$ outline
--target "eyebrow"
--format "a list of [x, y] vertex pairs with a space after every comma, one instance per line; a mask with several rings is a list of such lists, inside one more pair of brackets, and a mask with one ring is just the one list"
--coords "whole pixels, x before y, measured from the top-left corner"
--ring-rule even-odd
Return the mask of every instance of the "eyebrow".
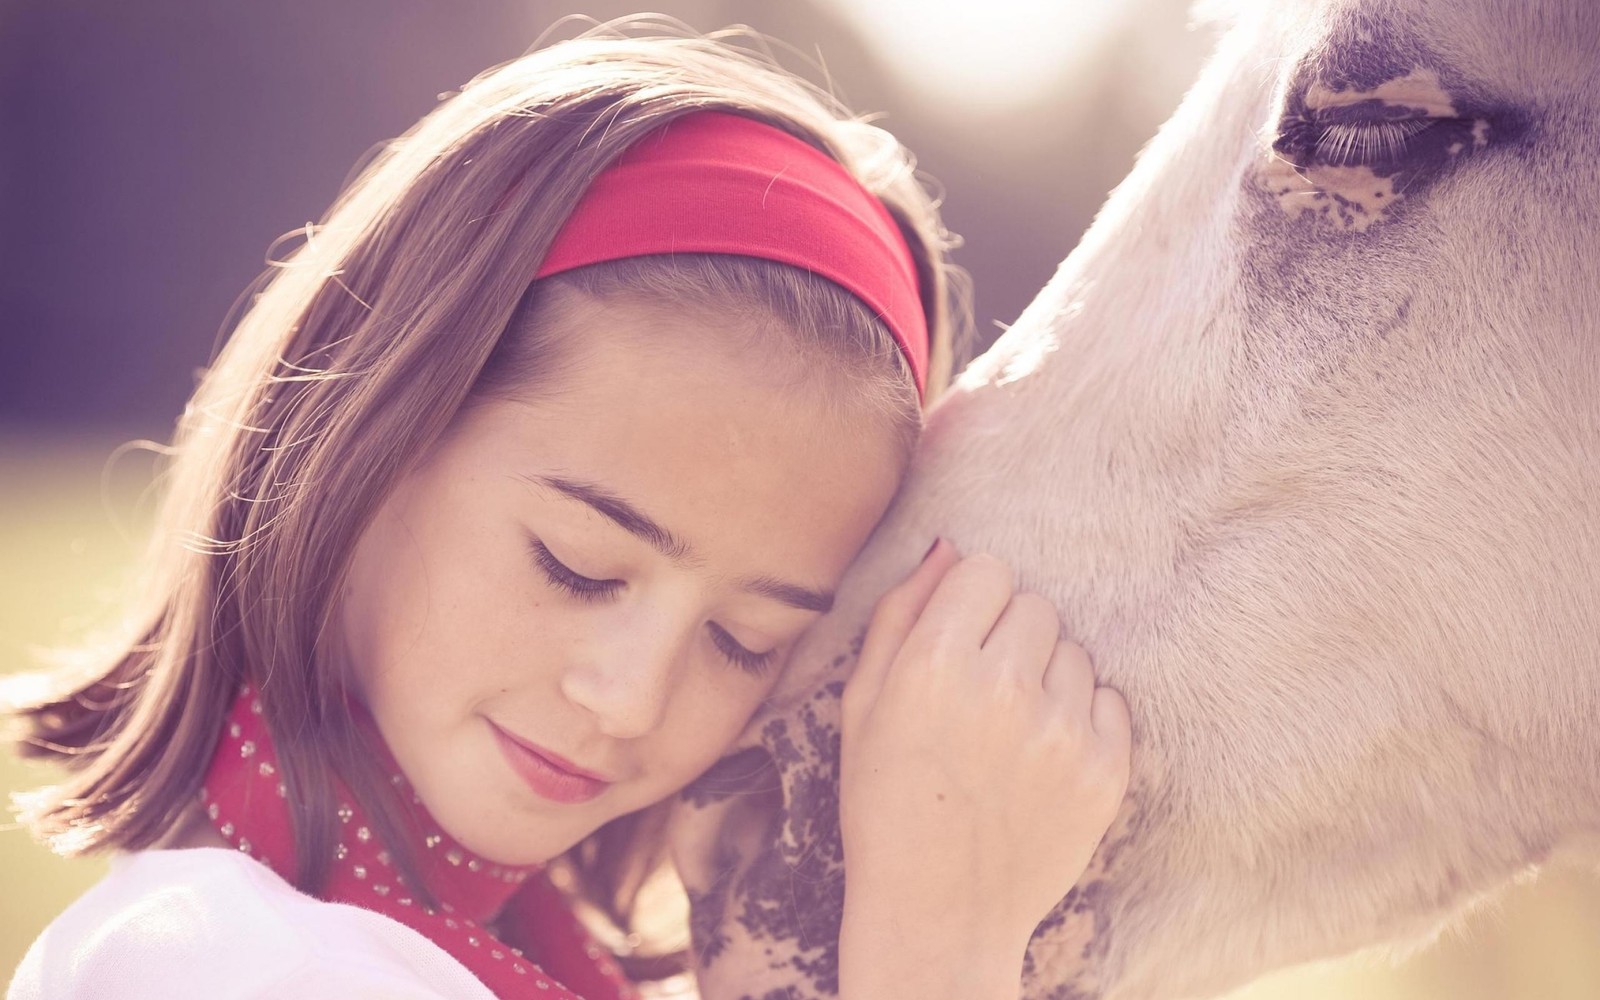
[[598, 486], [556, 476], [535, 475], [519, 477], [530, 483], [552, 489], [570, 498], [581, 502], [674, 560], [682, 561], [688, 558], [691, 550], [684, 540], [645, 514], [629, 501]]
[[[520, 475], [521, 479], [533, 485], [547, 488], [584, 504], [675, 561], [686, 561], [693, 551], [682, 538], [646, 514], [630, 501], [599, 486], [558, 476], [542, 475]], [[828, 591], [806, 587], [768, 576], [760, 576], [739, 581], [742, 589], [806, 611], [827, 612], [833, 607], [834, 594]]]
[[830, 592], [799, 586], [769, 577], [759, 577], [741, 582], [744, 589], [768, 597], [802, 610], [821, 612], [831, 611], [834, 601], [834, 594]]

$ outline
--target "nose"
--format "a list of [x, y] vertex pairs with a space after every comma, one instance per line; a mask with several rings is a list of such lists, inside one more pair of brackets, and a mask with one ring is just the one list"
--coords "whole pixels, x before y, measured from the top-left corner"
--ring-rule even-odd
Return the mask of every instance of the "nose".
[[685, 642], [665, 626], [635, 622], [617, 629], [578, 652], [561, 677], [561, 692], [570, 702], [593, 714], [602, 733], [617, 739], [633, 739], [653, 733], [664, 721], [678, 667], [684, 656]]

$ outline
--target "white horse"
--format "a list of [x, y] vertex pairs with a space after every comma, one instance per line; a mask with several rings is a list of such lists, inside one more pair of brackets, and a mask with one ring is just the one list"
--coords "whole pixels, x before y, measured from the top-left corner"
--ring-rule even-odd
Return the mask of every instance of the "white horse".
[[1134, 710], [1136, 771], [1125, 808], [1084, 879], [1035, 937], [1023, 989], [1029, 998], [1213, 996], [1282, 965], [1421, 935], [1567, 845], [1600, 844], [1600, 6], [1593, 0], [1280, 0], [1237, 11], [1206, 70], [1040, 297], [937, 408], [905, 492], [790, 667], [793, 692], [752, 725], [752, 746], [692, 789], [679, 826], [706, 997], [831, 995], [841, 890], [836, 808], [837, 691], [873, 601], [942, 534], [967, 551], [990, 550], [1021, 568], [1022, 584], [1046, 594]]

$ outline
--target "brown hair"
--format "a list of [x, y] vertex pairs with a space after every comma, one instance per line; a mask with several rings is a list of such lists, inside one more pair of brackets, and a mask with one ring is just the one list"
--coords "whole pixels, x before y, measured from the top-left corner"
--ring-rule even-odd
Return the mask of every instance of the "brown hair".
[[[761, 44], [731, 33], [699, 37], [665, 21], [611, 23], [484, 73], [378, 154], [340, 195], [321, 226], [263, 279], [179, 421], [141, 607], [131, 609], [127, 635], [91, 671], [18, 678], [2, 692], [19, 726], [20, 751], [64, 763], [66, 780], [19, 799], [25, 824], [58, 852], [150, 847], [193, 803], [229, 704], [241, 682], [256, 683], [281, 758], [298, 848], [297, 887], [314, 894], [325, 878], [334, 840], [333, 782], [343, 779], [373, 816], [412, 885], [424, 884], [397, 837], [399, 811], [346, 710], [347, 673], [329, 653], [335, 601], [354, 544], [396, 482], [473, 396], [526, 390], [551, 374], [537, 324], [542, 287], [556, 281], [599, 296], [626, 290], [767, 310], [826, 359], [842, 388], [879, 399], [910, 440], [918, 425], [915, 390], [886, 330], [847, 292], [789, 267], [745, 258], [668, 258], [643, 258], [590, 268], [529, 285], [554, 233], [598, 171], [642, 134], [681, 114], [712, 109], [748, 115], [788, 131], [836, 158], [890, 208], [918, 264], [933, 344], [928, 396], [948, 382], [954, 339], [965, 332], [964, 276], [945, 260], [950, 243], [905, 151], [886, 132], [853, 119], [831, 98], [780, 68]], [[598, 833], [570, 855], [586, 896], [625, 924], [632, 895], [655, 861], [652, 818], [635, 816]]]

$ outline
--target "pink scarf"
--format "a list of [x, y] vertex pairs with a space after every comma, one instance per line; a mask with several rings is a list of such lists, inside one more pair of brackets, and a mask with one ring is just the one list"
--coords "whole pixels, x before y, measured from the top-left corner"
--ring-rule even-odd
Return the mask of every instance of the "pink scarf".
[[[540, 868], [504, 867], [474, 856], [436, 826], [397, 768], [391, 766], [393, 786], [411, 804], [410, 825], [417, 831], [414, 855], [420, 859], [438, 907], [425, 907], [392, 864], [392, 858], [354, 798], [341, 783], [337, 814], [340, 826], [331, 872], [320, 898], [370, 909], [420, 932], [470, 970], [498, 997], [552, 1000], [634, 1000], [638, 996], [609, 953], [592, 939]], [[255, 690], [246, 685], [232, 706], [204, 782], [201, 799], [214, 826], [231, 846], [265, 864], [282, 877], [291, 880], [297, 866], [288, 809], [276, 754]], [[535, 943], [529, 953], [507, 946], [486, 928], [489, 921], [520, 931], [519, 937]]]

